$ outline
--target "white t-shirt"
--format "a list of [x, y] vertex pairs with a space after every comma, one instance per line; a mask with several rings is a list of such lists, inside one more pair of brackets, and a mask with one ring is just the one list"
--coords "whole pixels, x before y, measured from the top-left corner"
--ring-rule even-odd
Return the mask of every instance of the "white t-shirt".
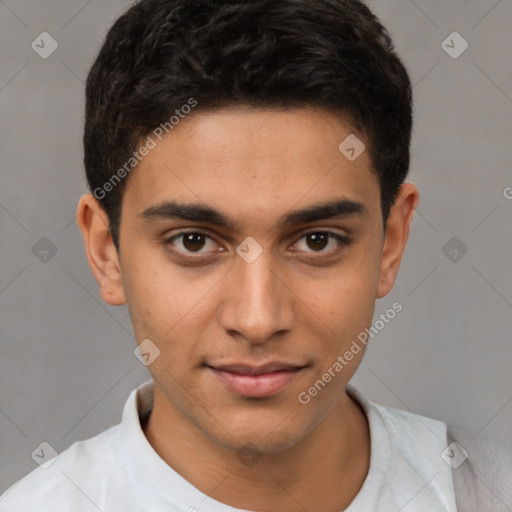
[[[45, 469], [39, 467], [11, 487], [0, 499], [0, 512], [237, 512], [241, 511], [209, 498], [173, 470], [155, 451], [147, 440], [141, 427], [140, 418], [148, 414], [153, 404], [153, 382], [149, 381], [132, 392], [125, 406], [121, 423], [88, 440], [75, 443], [61, 454]], [[351, 385], [346, 390], [362, 407], [369, 421], [371, 441], [371, 455], [369, 472], [361, 490], [346, 511], [351, 512], [456, 512], [452, 469], [440, 456], [446, 447], [446, 425], [439, 421], [373, 403]]]

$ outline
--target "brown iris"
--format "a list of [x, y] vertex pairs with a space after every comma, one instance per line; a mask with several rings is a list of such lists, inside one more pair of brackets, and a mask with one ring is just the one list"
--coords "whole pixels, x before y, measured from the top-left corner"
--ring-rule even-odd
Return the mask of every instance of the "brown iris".
[[196, 252], [203, 248], [205, 244], [205, 236], [201, 234], [197, 233], [191, 233], [183, 235], [183, 246], [188, 250], [192, 252]]
[[316, 251], [321, 251], [327, 246], [329, 238], [327, 234], [323, 233], [314, 233], [307, 235], [307, 243], [310, 248]]

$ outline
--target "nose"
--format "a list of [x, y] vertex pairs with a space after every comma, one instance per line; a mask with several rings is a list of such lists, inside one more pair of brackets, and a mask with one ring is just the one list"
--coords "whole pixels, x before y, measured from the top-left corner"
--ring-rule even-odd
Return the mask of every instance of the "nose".
[[264, 251], [253, 263], [248, 263], [240, 257], [236, 256], [235, 268], [229, 273], [229, 277], [224, 284], [225, 288], [224, 299], [219, 308], [219, 320], [223, 329], [231, 335], [247, 341], [252, 344], [262, 344], [291, 329], [294, 319], [294, 296], [285, 283], [285, 276], [280, 273], [278, 266], [272, 264], [270, 251]]

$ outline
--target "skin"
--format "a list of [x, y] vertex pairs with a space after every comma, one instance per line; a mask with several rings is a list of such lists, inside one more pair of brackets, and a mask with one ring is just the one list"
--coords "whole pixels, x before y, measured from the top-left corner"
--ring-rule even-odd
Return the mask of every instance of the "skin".
[[[389, 216], [384, 237], [379, 184], [366, 151], [352, 163], [337, 148], [351, 132], [370, 145], [339, 116], [310, 107], [283, 111], [235, 107], [188, 116], [142, 160], [127, 181], [122, 206], [119, 255], [112, 242], [105, 213], [90, 193], [80, 199], [77, 215], [90, 265], [106, 303], [114, 305], [128, 304], [137, 342], [150, 338], [162, 353], [148, 368], [155, 382], [155, 404], [144, 434], [159, 455], [172, 467], [205, 494], [234, 507], [268, 512], [305, 510], [327, 512], [345, 509], [361, 489], [369, 469], [370, 437], [366, 416], [344, 390], [363, 358], [363, 350], [305, 406], [298, 401], [298, 394], [308, 389], [348, 349], [357, 335], [371, 324], [376, 300], [388, 294], [394, 284], [419, 196], [416, 186], [404, 183]], [[243, 363], [257, 365], [277, 360], [304, 366], [286, 387], [271, 397], [244, 397], [228, 390], [207, 365]], [[167, 201], [204, 204], [221, 212], [233, 225], [225, 228], [207, 220], [195, 221], [142, 213]], [[294, 211], [341, 199], [362, 204], [362, 212], [284, 226], [279, 220]], [[264, 251], [253, 263], [247, 263], [235, 250], [248, 237], [254, 238]], [[181, 231], [207, 233], [190, 244], [177, 236]], [[348, 238], [348, 245], [317, 235], [327, 231]], [[248, 461], [239, 456], [250, 443], [257, 455]]]

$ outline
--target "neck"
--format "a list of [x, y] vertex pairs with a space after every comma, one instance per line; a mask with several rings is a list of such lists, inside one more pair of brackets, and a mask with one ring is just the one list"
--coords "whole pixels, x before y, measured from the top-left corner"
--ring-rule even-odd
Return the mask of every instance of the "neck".
[[298, 443], [283, 452], [242, 457], [234, 451], [221, 446], [210, 439], [197, 429], [192, 428], [178, 412], [166, 406], [167, 402], [158, 392], [155, 385], [155, 401], [152, 413], [144, 429], [147, 439], [162, 459], [194, 486], [211, 498], [236, 508], [282, 512], [302, 510], [327, 512], [343, 510], [351, 503], [361, 488], [368, 472], [370, 456], [370, 435], [366, 416], [358, 405], [346, 393], [321, 422]]

